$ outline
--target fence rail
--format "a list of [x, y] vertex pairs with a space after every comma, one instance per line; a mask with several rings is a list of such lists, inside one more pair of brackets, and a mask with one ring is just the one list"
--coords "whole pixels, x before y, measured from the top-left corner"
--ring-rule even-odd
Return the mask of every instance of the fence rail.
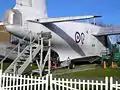
[[7, 74], [2, 73], [2, 70], [0, 70], [0, 90], [120, 90], [120, 83], [118, 81], [114, 82], [113, 81], [113, 77], [110, 77], [110, 80], [107, 76], [103, 81], [95, 80], [88, 80], [72, 79], [57, 78], [53, 78], [52, 74], [51, 76], [50, 74], [50, 78], [47, 74], [46, 76], [41, 78], [42, 77], [37, 77], [21, 75]]

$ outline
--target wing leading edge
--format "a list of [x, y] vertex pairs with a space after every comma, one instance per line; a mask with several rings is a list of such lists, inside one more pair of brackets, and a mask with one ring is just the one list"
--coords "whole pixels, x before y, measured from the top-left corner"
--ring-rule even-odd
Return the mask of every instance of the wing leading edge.
[[80, 20], [86, 20], [87, 19], [98, 18], [102, 16], [72, 16], [70, 17], [66, 17], [52, 18], [43, 18], [35, 20], [27, 20], [30, 22], [43, 24], [48, 23], [63, 22], [67, 21]]
[[[44, 18], [33, 20], [28, 20], [28, 22], [36, 23], [43, 24], [53, 23], [60, 22], [70, 21], [79, 20], [83, 20], [97, 18], [102, 17], [100, 16], [95, 16], [89, 15], [91, 16], [76, 16], [66, 17], [52, 18]], [[111, 35], [120, 34], [120, 28], [116, 28], [106, 27], [101, 27], [99, 31], [90, 33], [95, 36], [100, 36], [107, 35]]]

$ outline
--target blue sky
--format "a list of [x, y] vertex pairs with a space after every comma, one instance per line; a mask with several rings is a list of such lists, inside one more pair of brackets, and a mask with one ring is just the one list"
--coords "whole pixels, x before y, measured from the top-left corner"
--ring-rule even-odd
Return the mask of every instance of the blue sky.
[[120, 24], [120, 19], [119, 21], [120, 13], [120, 9], [119, 11], [120, 5], [120, 0], [47, 0], [47, 3], [49, 16], [54, 16], [52, 17], [59, 16], [67, 16], [71, 15], [69, 16], [76, 15], [100, 15], [104, 16], [100, 19], [99, 20], [99, 21], [109, 24]]
[[[115, 24], [119, 25], [120, 23], [119, 16], [120, 18], [120, 7], [119, 3], [120, 5], [120, 0], [46, 0], [48, 13], [48, 16], [51, 17], [68, 16], [86, 15], [102, 15], [103, 17], [99, 19], [98, 20], [98, 21], [103, 22], [107, 24]], [[1, 0], [0, 5], [0, 19], [1, 21], [3, 17], [6, 10], [8, 10], [10, 8], [14, 7], [15, 3], [15, 0]]]

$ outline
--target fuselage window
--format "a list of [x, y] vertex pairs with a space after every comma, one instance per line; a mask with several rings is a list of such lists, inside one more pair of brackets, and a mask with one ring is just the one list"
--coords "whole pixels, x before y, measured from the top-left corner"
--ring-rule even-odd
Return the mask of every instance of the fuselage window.
[[95, 44], [92, 44], [92, 47], [95, 47]]

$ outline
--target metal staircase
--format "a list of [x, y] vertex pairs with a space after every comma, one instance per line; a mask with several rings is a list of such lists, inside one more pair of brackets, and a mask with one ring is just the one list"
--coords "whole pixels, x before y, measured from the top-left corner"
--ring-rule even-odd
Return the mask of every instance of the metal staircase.
[[[20, 54], [12, 63], [5, 71], [5, 73], [13, 73], [22, 74], [24, 71], [32, 61], [30, 61], [30, 47], [31, 45], [30, 45], [26, 46], [26, 47]], [[36, 44], [34, 45], [32, 45], [32, 55], [32, 59], [36, 58], [35, 57], [39, 52], [41, 48], [41, 46]]]
[[[45, 32], [47, 33], [40, 32], [42, 33], [39, 33], [37, 38], [30, 38], [30, 43], [27, 45], [26, 46], [21, 52], [18, 52], [18, 56], [17, 57], [4, 72], [4, 73], [17, 74], [19, 75], [27, 73], [26, 72], [26, 70], [30, 65], [38, 54], [40, 58], [39, 64], [38, 62], [39, 66], [39, 67], [43, 67], [38, 69], [40, 70], [40, 72], [41, 74], [45, 65], [46, 61], [50, 60], [51, 45], [50, 40], [51, 42], [51, 37], [52, 37], [50, 32]], [[8, 56], [9, 56], [12, 51], [13, 53], [16, 48], [20, 49], [19, 45], [20, 45], [20, 41], [19, 44], [14, 48], [11, 51], [0, 63], [1, 63], [1, 70], [3, 67], [3, 63]], [[43, 59], [43, 51], [46, 50], [47, 50], [47, 53], [44, 60]], [[45, 42], [47, 46], [44, 46], [44, 44]], [[23, 41], [25, 38], [24, 36]], [[19, 49], [18, 51], [20, 51]]]

